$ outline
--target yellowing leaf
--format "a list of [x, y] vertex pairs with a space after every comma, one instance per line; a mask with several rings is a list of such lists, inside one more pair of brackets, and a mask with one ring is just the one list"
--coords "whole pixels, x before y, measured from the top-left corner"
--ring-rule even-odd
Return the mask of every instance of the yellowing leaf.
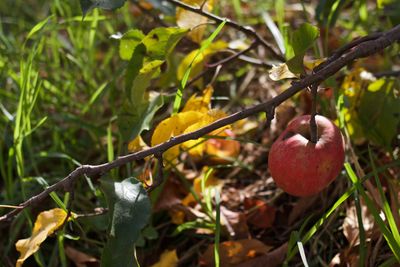
[[[20, 252], [20, 256], [17, 261], [16, 267], [22, 266], [23, 262], [30, 256], [36, 252], [39, 248], [41, 244], [46, 238], [63, 225], [67, 217], [67, 212], [59, 208], [54, 209], [42, 212], [38, 215], [33, 228], [32, 235], [30, 238], [18, 240], [16, 244], [16, 249]], [[76, 216], [73, 213], [72, 216]]]
[[274, 65], [270, 71], [269, 70], [269, 75], [270, 79], [274, 81], [278, 81], [284, 79], [293, 78], [297, 78], [297, 76], [289, 70], [289, 69], [286, 63], [282, 63], [282, 64], [275, 66]]
[[326, 58], [318, 59], [309, 59], [305, 57], [303, 60], [303, 63], [306, 68], [310, 70], [314, 69], [316, 67], [325, 61], [326, 61]]
[[368, 91], [373, 92], [379, 91], [380, 89], [384, 88], [384, 85], [386, 81], [384, 80], [386, 79], [379, 79], [375, 81], [370, 84], [369, 83], [368, 90]]
[[[187, 127], [184, 133], [192, 132], [208, 125], [213, 122], [226, 116], [224, 112], [220, 110], [211, 110], [204, 114], [199, 121]], [[196, 157], [202, 156], [205, 148], [204, 145], [204, 137], [199, 139], [186, 141], [182, 145], [183, 149], [188, 149], [189, 154]], [[225, 126], [210, 133], [210, 135], [217, 135], [221, 133], [225, 129], [231, 126]]]
[[[197, 96], [195, 95], [190, 98], [181, 112], [171, 116], [171, 117], [164, 120], [157, 126], [153, 134], [151, 142], [153, 146], [164, 142], [175, 136], [186, 133], [190, 133], [208, 125], [213, 122], [226, 116], [224, 112], [220, 110], [211, 110], [209, 109], [213, 88], [209, 85], [203, 92], [202, 96]], [[198, 138], [200, 139], [187, 141], [180, 145], [175, 146], [171, 148], [164, 153], [164, 159], [168, 162], [173, 162], [179, 154], [179, 147], [188, 150], [189, 154], [194, 157], [201, 157], [205, 149], [205, 145], [204, 138]], [[225, 126], [210, 133], [210, 135], [224, 135], [224, 130], [230, 129], [230, 126]], [[224, 156], [233, 156], [231, 152], [229, 152]]]
[[198, 96], [195, 94], [188, 100], [183, 109], [182, 112], [193, 110], [191, 111], [197, 111], [201, 112], [206, 113], [210, 108], [211, 97], [213, 93], [213, 88], [210, 84], [206, 89], [203, 90], [203, 94], [202, 96]]
[[[202, 40], [206, 26], [207, 18], [198, 14], [188, 11], [182, 8], [177, 8], [176, 17], [177, 25], [182, 28], [192, 29], [188, 34], [188, 37], [197, 43], [200, 43]], [[188, 4], [192, 6], [200, 7], [205, 0], [182, 0], [182, 2]], [[213, 7], [213, 0], [209, 0], [203, 5], [203, 10], [208, 12], [212, 11]]]
[[196, 57], [197, 53], [198, 53], [199, 49], [194, 50], [189, 53], [182, 61], [178, 66], [177, 75], [178, 80], [182, 80], [183, 77], [186, 71], [192, 63], [192, 69], [190, 74], [190, 78], [191, 78], [197, 75], [202, 71], [203, 67], [202, 63], [211, 55], [228, 47], [228, 44], [225, 42], [220, 40], [211, 44], [201, 53]]
[[141, 137], [142, 136], [137, 136], [137, 137], [128, 143], [128, 150], [129, 152], [133, 152], [141, 150], [146, 147], [147, 147], [146, 143], [145, 143]]
[[176, 267], [178, 264], [179, 259], [178, 258], [176, 252], [176, 250], [167, 250], [163, 252], [160, 258], [159, 262], [156, 262], [158, 263], [152, 265], [151, 267]]
[[[171, 117], [164, 120], [157, 126], [153, 134], [151, 142], [153, 146], [164, 142], [168, 140], [172, 137], [182, 134], [186, 128], [198, 121], [204, 115], [200, 112], [194, 111], [188, 111], [172, 115]], [[175, 146], [167, 150], [164, 154], [164, 159], [168, 162], [174, 161], [179, 154], [179, 146]]]

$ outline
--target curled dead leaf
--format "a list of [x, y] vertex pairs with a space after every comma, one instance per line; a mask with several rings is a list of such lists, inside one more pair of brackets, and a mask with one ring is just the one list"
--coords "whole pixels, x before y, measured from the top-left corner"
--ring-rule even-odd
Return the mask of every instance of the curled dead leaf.
[[[33, 228], [31, 237], [25, 239], [21, 239], [16, 242], [16, 250], [20, 252], [20, 256], [16, 263], [16, 267], [20, 267], [26, 259], [32, 255], [39, 250], [40, 246], [46, 239], [46, 238], [52, 234], [65, 223], [65, 221], [67, 218], [67, 212], [60, 208], [55, 208], [50, 210], [41, 212], [37, 217]], [[73, 213], [71, 213], [71, 217], [77, 216]]]
[[269, 76], [271, 80], [276, 81], [292, 78], [298, 78], [295, 74], [290, 71], [286, 63], [282, 63], [282, 64], [274, 66], [272, 68], [269, 72]]

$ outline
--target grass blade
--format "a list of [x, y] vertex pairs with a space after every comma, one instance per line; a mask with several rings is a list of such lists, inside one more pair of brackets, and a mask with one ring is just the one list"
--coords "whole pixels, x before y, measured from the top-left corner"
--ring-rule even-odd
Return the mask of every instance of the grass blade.
[[400, 261], [400, 244], [397, 243], [393, 235], [389, 230], [380, 216], [379, 213], [370, 197], [366, 193], [361, 185], [360, 181], [352, 169], [349, 163], [345, 163], [345, 168], [349, 177], [361, 195], [364, 199], [367, 206], [369, 210], [373, 216], [379, 228], [387, 242], [392, 251], [398, 260]]
[[177, 113], [180, 107], [183, 94], [183, 91], [188, 81], [192, 66], [193, 63], [198, 56], [203, 53], [205, 49], [207, 49], [225, 25], [226, 21], [224, 20], [211, 35], [208, 39], [203, 42], [195, 57], [193, 58], [192, 62], [189, 66], [185, 73], [181, 82], [178, 87], [178, 88], [174, 102], [173, 107], [173, 114]]
[[216, 212], [216, 220], [215, 239], [214, 248], [215, 266], [218, 267], [220, 266], [220, 264], [219, 247], [220, 239], [221, 226], [220, 221], [220, 194], [218, 190], [219, 189], [215, 189], [215, 196], [216, 208], [215, 206]]

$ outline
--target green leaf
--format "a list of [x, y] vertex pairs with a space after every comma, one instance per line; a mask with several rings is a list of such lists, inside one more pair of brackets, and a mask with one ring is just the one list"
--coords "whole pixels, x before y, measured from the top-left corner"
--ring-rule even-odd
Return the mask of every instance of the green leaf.
[[322, 1], [318, 1], [318, 4], [316, 8], [316, 12], [315, 16], [318, 21], [321, 25], [330, 27], [331, 28], [334, 26], [339, 15], [341, 10], [346, 3], [348, 1], [344, 0], [326, 0]]
[[127, 32], [121, 37], [120, 42], [119, 53], [121, 58], [125, 60], [130, 60], [132, 56], [134, 51], [139, 43], [143, 43], [146, 48], [146, 56], [151, 60], [165, 60], [175, 47], [181, 38], [186, 34], [188, 30], [172, 27], [162, 27], [151, 30], [146, 36], [139, 30], [134, 29]]
[[145, 36], [142, 31], [135, 29], [134, 29], [127, 32], [122, 36], [120, 40], [119, 53], [120, 57], [124, 60], [130, 60], [134, 51], [136, 47], [142, 40]]
[[125, 76], [125, 87], [126, 93], [129, 97], [130, 96], [132, 89], [131, 89], [133, 85], [134, 81], [139, 74], [141, 69], [143, 66], [143, 64], [146, 52], [146, 47], [142, 44], [138, 44], [135, 48], [131, 58], [128, 64], [128, 65]]
[[186, 30], [175, 28], [158, 28], [151, 31], [148, 35], [144, 36], [140, 31], [133, 30], [124, 35], [121, 39], [120, 48], [120, 56], [124, 59], [130, 59], [127, 69], [125, 79], [125, 87], [126, 99], [123, 104], [118, 117], [118, 125], [124, 139], [131, 140], [141, 133], [142, 131], [150, 128], [150, 124], [155, 113], [164, 103], [162, 97], [157, 97], [150, 103], [146, 94], [146, 90], [150, 85], [151, 80], [159, 75], [160, 71], [160, 66], [165, 63], [165, 58], [170, 54], [178, 42], [185, 34]]
[[317, 27], [307, 23], [303, 23], [292, 35], [289, 44], [287, 44], [287, 54], [286, 56], [288, 60], [287, 63], [290, 71], [294, 73], [303, 73], [303, 59], [306, 52], [312, 45], [319, 35], [319, 31]]
[[35, 25], [28, 34], [26, 38], [27, 40], [31, 38], [34, 34], [41, 30], [48, 22], [50, 19], [54, 17], [54, 15], [52, 15], [48, 17]]
[[149, 103], [147, 102], [143, 103], [139, 106], [132, 105], [131, 103], [125, 102], [121, 111], [118, 117], [118, 126], [123, 136], [124, 140], [132, 140], [144, 130], [150, 129], [151, 120], [152, 120], [157, 110], [163, 106], [164, 102], [163, 96], [159, 96]]
[[[145, 91], [149, 86], [154, 74], [159, 70], [159, 66], [164, 62], [160, 60], [155, 60], [144, 64], [142, 68], [137, 73], [137, 68], [140, 64], [133, 63], [132, 71], [135, 73], [128, 75], [127, 73], [126, 90], [126, 99], [119, 114], [117, 122], [120, 130], [125, 141], [126, 140], [131, 140], [141, 133], [144, 130], [148, 130], [150, 127], [150, 123], [156, 111], [164, 104], [163, 99], [161, 96], [156, 97], [150, 104]], [[137, 48], [144, 46], [141, 43]], [[134, 54], [136, 54], [136, 49]]]
[[178, 111], [180, 107], [183, 94], [183, 91], [188, 81], [193, 64], [198, 56], [202, 55], [202, 54], [212, 43], [216, 37], [225, 25], [226, 21], [224, 19], [217, 28], [202, 44], [200, 48], [196, 53], [192, 61], [186, 70], [180, 83], [177, 91], [173, 106], [173, 112], [175, 115]]
[[187, 29], [183, 29], [172, 27], [167, 28], [165, 27], [162, 27], [151, 30], [142, 41], [145, 45], [147, 49], [147, 54], [151, 59], [155, 59], [164, 60], [172, 51], [181, 38], [189, 31]]
[[141, 231], [147, 223], [151, 213], [151, 203], [146, 192], [140, 182], [133, 178], [128, 178], [121, 182], [101, 181], [102, 188], [107, 198], [109, 209], [110, 218], [109, 233], [109, 238], [103, 252], [101, 262], [101, 266], [105, 267], [114, 266], [125, 267], [138, 266], [135, 256], [135, 243], [138, 238]]
[[81, 8], [84, 17], [91, 9], [95, 8], [99, 8], [109, 10], [113, 10], [119, 8], [123, 6], [126, 0], [80, 0]]
[[375, 87], [373, 92], [369, 90], [364, 93], [361, 97], [359, 107], [357, 111], [360, 123], [366, 138], [376, 144], [380, 144], [390, 151], [391, 147], [391, 143], [397, 132], [397, 128], [400, 122], [400, 98], [395, 95], [394, 88], [394, 81], [390, 79], [386, 79], [384, 83], [380, 83], [381, 87], [380, 89]]

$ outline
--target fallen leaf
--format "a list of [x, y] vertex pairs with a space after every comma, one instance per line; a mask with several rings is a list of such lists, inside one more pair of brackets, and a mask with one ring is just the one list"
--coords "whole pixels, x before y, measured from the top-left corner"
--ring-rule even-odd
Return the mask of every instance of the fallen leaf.
[[[219, 252], [221, 267], [230, 267], [247, 261], [254, 258], [264, 255], [266, 255], [271, 248], [260, 241], [256, 239], [243, 239], [241, 240], [233, 241], [229, 241], [223, 242], [219, 244]], [[215, 266], [214, 259], [214, 244], [209, 245], [207, 249], [200, 259], [200, 266]]]
[[288, 225], [291, 225], [306, 214], [306, 211], [308, 211], [318, 199], [318, 195], [314, 195], [316, 196], [305, 197], [299, 198], [299, 199], [294, 205], [288, 217]]
[[285, 259], [286, 254], [288, 249], [288, 245], [289, 244], [285, 243], [284, 244], [277, 248], [273, 250], [268, 252], [267, 254], [248, 261], [235, 266], [236, 267], [264, 267], [266, 266], [271, 267], [275, 267], [282, 266], [282, 264]]
[[[346, 216], [343, 222], [343, 233], [348, 241], [350, 247], [358, 245], [360, 241], [359, 236], [359, 225], [357, 215], [357, 210], [354, 201], [346, 208]], [[365, 231], [366, 241], [370, 241], [373, 233], [375, 223], [374, 219], [372, 215], [369, 211], [367, 206], [361, 201], [360, 201], [362, 221], [363, 227]]]
[[176, 252], [176, 250], [167, 250], [162, 253], [159, 261], [151, 266], [152, 267], [174, 267], [178, 266], [179, 259], [178, 258]]
[[221, 225], [225, 226], [229, 232], [230, 236], [236, 239], [241, 239], [248, 238], [250, 235], [247, 223], [245, 213], [241, 212], [232, 211], [223, 206], [220, 207], [221, 211]]
[[91, 266], [95, 267], [100, 266], [100, 264], [99, 260], [95, 258], [72, 247], [66, 245], [65, 249], [65, 253], [70, 260], [77, 266], [75, 267], [84, 267]]
[[[176, 21], [178, 26], [182, 28], [192, 29], [187, 35], [193, 42], [199, 43], [202, 41], [207, 21], [206, 17], [187, 10], [182, 8], [178, 7], [176, 11]], [[192, 6], [199, 7], [205, 2], [205, 0], [182, 0], [183, 3], [188, 4]], [[213, 0], [206, 0], [206, 3], [203, 6], [203, 10], [207, 12], [211, 12], [213, 8]]]
[[[16, 250], [20, 252], [20, 256], [16, 263], [16, 267], [20, 267], [27, 258], [39, 250], [40, 246], [45, 240], [50, 235], [63, 225], [67, 217], [67, 212], [60, 208], [55, 208], [50, 210], [42, 212], [38, 215], [34, 224], [31, 237], [26, 239], [21, 239], [16, 242]], [[73, 217], [76, 215], [72, 212], [71, 215]]]
[[181, 199], [188, 193], [185, 189], [181, 184], [178, 179], [174, 177], [169, 177], [171, 178], [167, 179], [157, 199], [157, 201], [154, 206], [154, 211], [156, 212], [170, 209], [177, 205], [181, 204]]
[[245, 198], [244, 203], [244, 207], [248, 212], [248, 214], [247, 219], [249, 223], [257, 227], [262, 228], [270, 228], [273, 224], [275, 220], [276, 208], [272, 206], [269, 206], [268, 204], [261, 200], [253, 198]]

